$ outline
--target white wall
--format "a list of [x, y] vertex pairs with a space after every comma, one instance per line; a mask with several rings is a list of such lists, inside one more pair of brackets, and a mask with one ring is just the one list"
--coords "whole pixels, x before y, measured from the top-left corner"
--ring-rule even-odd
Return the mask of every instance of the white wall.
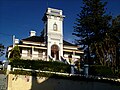
[[[40, 59], [44, 60], [43, 59], [45, 60], [46, 59], [45, 54], [46, 52], [40, 49], [35, 49], [34, 47], [30, 47], [32, 48], [28, 48], [32, 50], [31, 52], [33, 53], [29, 56], [28, 57], [28, 52], [27, 48], [22, 48], [22, 52], [21, 56], [22, 54], [21, 58], [24, 59], [28, 59], [39, 60], [37, 59], [42, 60]], [[41, 53], [38, 52], [38, 50], [41, 50]], [[39, 55], [40, 54], [42, 55]], [[39, 57], [40, 56], [42, 57]]]
[[[47, 39], [48, 37], [47, 41], [48, 39], [47, 44], [47, 48], [48, 48], [47, 52], [47, 56], [51, 56], [51, 46], [55, 44], [59, 47], [59, 59], [60, 61], [60, 56], [63, 56], [63, 19], [62, 10], [60, 10], [48, 8], [48, 11], [45, 13], [49, 13], [47, 15], [47, 32], [48, 30], [47, 35]], [[54, 13], [51, 12], [52, 10], [58, 12], [60, 12], [60, 15], [57, 15], [57, 14], [53, 16], [54, 15], [50, 15]], [[53, 26], [55, 24], [57, 24], [57, 31], [54, 31]], [[46, 59], [49, 60], [49, 57]]]
[[85, 80], [87, 81], [81, 80], [77, 81], [73, 80], [52, 78], [40, 77], [35, 77], [23, 75], [15, 75], [9, 74], [8, 77], [8, 90], [120, 90], [120, 87], [114, 84], [104, 83], [104, 82], [102, 83], [93, 81], [89, 81]]

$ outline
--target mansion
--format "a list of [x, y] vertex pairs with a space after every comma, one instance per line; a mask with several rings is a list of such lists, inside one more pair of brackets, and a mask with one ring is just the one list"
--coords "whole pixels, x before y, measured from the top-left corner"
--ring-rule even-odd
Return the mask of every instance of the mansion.
[[79, 47], [65, 40], [63, 40], [63, 21], [65, 16], [63, 15], [62, 10], [55, 9], [51, 8], [48, 8], [45, 13], [42, 19], [44, 23], [44, 25], [43, 30], [40, 36], [36, 36], [36, 32], [34, 31], [30, 31], [30, 35], [26, 38], [20, 40], [16, 39], [13, 41], [13, 45], [9, 46], [7, 50], [8, 54], [7, 58], [8, 57], [9, 58], [12, 48], [14, 48], [15, 45], [19, 46], [21, 55], [21, 59], [23, 59], [28, 60], [26, 59], [33, 60], [41, 60], [48, 61], [50, 60], [57, 61], [55, 60], [60, 61], [66, 60], [69, 64], [70, 63], [69, 61], [71, 58], [72, 62], [73, 62], [80, 59], [80, 57], [84, 52], [80, 50], [79, 51]]

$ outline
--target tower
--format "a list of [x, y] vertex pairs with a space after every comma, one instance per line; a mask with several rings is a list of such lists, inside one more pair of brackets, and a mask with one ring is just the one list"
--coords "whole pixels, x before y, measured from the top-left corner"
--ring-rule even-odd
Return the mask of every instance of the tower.
[[55, 9], [51, 8], [48, 8], [43, 18], [44, 24], [44, 37], [46, 41], [47, 49], [47, 59], [48, 61], [50, 56], [51, 57], [55, 60], [60, 60], [60, 57], [63, 56], [63, 18], [66, 16], [62, 15], [62, 10]]

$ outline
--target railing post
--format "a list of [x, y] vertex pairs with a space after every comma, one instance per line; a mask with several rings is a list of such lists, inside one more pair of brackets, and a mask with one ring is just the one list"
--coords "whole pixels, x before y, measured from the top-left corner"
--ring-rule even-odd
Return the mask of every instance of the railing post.
[[86, 64], [84, 66], [84, 73], [85, 77], [88, 77], [88, 72], [89, 66], [90, 65]]
[[74, 68], [74, 64], [71, 64], [71, 74], [75, 74]]
[[6, 74], [8, 75], [11, 70], [11, 65], [7, 65], [7, 70]]

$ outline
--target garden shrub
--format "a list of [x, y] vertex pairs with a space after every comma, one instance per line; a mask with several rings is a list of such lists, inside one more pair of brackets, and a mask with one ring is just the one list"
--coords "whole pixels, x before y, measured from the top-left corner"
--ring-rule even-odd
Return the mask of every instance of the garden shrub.
[[110, 67], [99, 65], [91, 65], [89, 68], [89, 74], [94, 75], [102, 76], [109, 77], [114, 77], [114, 73]]
[[70, 73], [70, 65], [65, 64], [61, 62], [57, 62], [55, 61], [53, 62], [49, 61], [35, 60], [13, 60], [13, 62], [10, 62], [10, 65], [13, 67], [19, 68], [30, 69], [38, 70], [47, 71], [59, 72], [64, 73], [62, 72], [66, 73]]
[[10, 74], [21, 75], [32, 75], [32, 72], [30, 71], [18, 70], [13, 70], [15, 71], [10, 71]]
[[6, 70], [0, 70], [0, 74], [6, 74]]

